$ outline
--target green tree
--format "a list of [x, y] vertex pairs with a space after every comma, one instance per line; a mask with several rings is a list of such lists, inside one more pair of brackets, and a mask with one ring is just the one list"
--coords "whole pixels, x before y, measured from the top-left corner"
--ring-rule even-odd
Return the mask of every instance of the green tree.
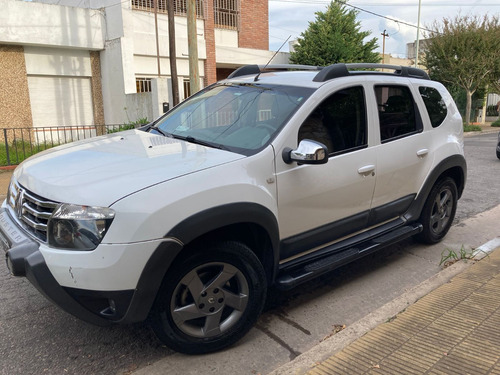
[[452, 85], [463, 88], [466, 93], [466, 101], [465, 122], [469, 125], [471, 118], [472, 95], [479, 89], [494, 85], [500, 78], [500, 25], [498, 16], [491, 17], [485, 16], [459, 16], [452, 19], [444, 18], [442, 23], [435, 22], [432, 28], [434, 31], [428, 34], [429, 39], [427, 44], [423, 63], [427, 68], [432, 79], [440, 81], [448, 86]]
[[356, 21], [357, 11], [347, 9], [343, 1], [335, 0], [328, 5], [325, 12], [316, 12], [316, 20], [309, 23], [308, 29], [302, 33], [295, 48], [295, 52], [291, 52], [290, 57], [291, 62], [297, 64], [302, 64], [324, 66], [336, 63], [361, 62], [367, 62], [376, 63], [380, 62], [380, 55], [373, 51], [378, 47], [376, 37], [364, 43], [364, 39], [371, 34], [367, 31], [360, 31], [360, 22]]

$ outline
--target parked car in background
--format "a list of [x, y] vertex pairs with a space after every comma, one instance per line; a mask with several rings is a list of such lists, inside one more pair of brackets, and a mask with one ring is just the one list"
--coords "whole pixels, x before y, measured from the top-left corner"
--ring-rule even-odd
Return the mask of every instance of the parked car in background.
[[500, 133], [499, 131], [498, 138], [496, 149], [496, 154], [498, 159], [500, 159]]
[[[13, 275], [27, 277], [44, 295], [66, 311], [86, 321], [100, 325], [143, 321], [149, 316], [157, 336], [168, 346], [183, 353], [205, 353], [225, 348], [243, 337], [257, 320], [265, 302], [268, 285], [286, 290], [412, 235], [427, 243], [438, 243], [448, 232], [466, 181], [462, 119], [448, 91], [440, 83], [430, 80], [424, 71], [408, 67], [372, 64], [336, 64], [324, 68], [297, 66], [259, 67], [255, 65], [239, 68], [230, 77], [199, 92], [143, 128], [67, 144], [43, 152], [22, 163], [14, 172], [7, 198], [0, 211], [0, 245], [6, 252], [8, 267]], [[384, 72], [369, 70], [378, 68], [391, 69]]]

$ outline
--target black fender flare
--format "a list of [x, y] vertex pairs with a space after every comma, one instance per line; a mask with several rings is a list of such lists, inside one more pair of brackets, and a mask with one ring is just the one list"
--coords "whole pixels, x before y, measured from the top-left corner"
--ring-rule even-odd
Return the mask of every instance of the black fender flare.
[[431, 190], [441, 176], [446, 175], [455, 179], [457, 183], [458, 198], [460, 198], [464, 189], [467, 177], [467, 165], [464, 156], [460, 155], [453, 155], [440, 162], [431, 172], [424, 183], [423, 187], [410, 207], [403, 217], [408, 221], [415, 221], [419, 219], [424, 205]]
[[185, 244], [189, 243], [199, 237], [220, 228], [234, 224], [245, 223], [251, 223], [259, 225], [266, 230], [272, 243], [273, 249], [276, 253], [279, 246], [279, 226], [276, 216], [267, 208], [259, 204], [250, 202], [241, 202], [222, 205], [207, 209], [193, 215], [185, 219], [179, 223], [168, 232], [165, 237], [175, 238]]
[[241, 202], [218, 206], [201, 211], [183, 220], [165, 234], [165, 242], [161, 243], [152, 255], [142, 272], [131, 302], [125, 317], [118, 322], [123, 323], [130, 323], [144, 320], [148, 315], [165, 274], [172, 265], [185, 246], [194, 240], [217, 229], [234, 224], [243, 223], [250, 223], [259, 225], [267, 232], [273, 249], [272, 260], [273, 258], [272, 280], [274, 280], [278, 268], [279, 258], [279, 227], [275, 215], [267, 208], [259, 204], [248, 202]]
[[267, 233], [272, 249], [272, 253], [262, 253], [262, 261], [268, 275], [270, 285], [274, 282], [278, 269], [279, 262], [280, 236], [278, 221], [276, 215], [268, 208], [260, 204], [252, 202], [235, 202], [209, 208], [199, 212], [187, 218], [180, 222], [167, 233], [165, 237], [174, 238], [179, 241], [184, 245], [188, 244], [194, 240], [221, 228], [236, 224], [254, 224], [260, 227]]

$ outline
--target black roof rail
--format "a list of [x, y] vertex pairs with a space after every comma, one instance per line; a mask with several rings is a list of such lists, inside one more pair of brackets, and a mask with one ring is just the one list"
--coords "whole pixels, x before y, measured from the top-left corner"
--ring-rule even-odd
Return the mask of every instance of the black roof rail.
[[285, 64], [261, 65], [253, 64], [255, 65], [246, 65], [239, 68], [234, 71], [227, 77], [228, 79], [248, 75], [256, 75], [265, 71], [293, 70], [321, 70], [323, 67], [307, 65]]
[[368, 71], [359, 71], [351, 73], [350, 70], [365, 69], [389, 69], [394, 70], [394, 73], [377, 72], [380, 74], [390, 74], [402, 76], [402, 77], [417, 78], [429, 80], [430, 78], [426, 72], [421, 69], [411, 67], [396, 65], [369, 63], [349, 63], [347, 64], [341, 63], [330, 65], [321, 70], [312, 81], [319, 82], [324, 82], [331, 79], [348, 76], [352, 74], [360, 73], [369, 74], [374, 72]]

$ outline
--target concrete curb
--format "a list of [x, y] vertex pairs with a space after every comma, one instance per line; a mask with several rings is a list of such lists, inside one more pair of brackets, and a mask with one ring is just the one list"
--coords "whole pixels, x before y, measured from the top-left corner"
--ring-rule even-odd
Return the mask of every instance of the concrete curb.
[[[304, 374], [316, 364], [325, 360], [338, 352], [382, 323], [393, 317], [423, 297], [444, 284], [450, 281], [453, 277], [462, 272], [475, 262], [472, 260], [464, 260], [455, 263], [441, 271], [425, 281], [410, 289], [402, 295], [361, 319], [340, 332], [320, 343], [308, 351], [302, 354], [290, 362], [269, 373], [269, 375], [293, 375]], [[473, 256], [476, 261], [487, 257], [489, 253], [500, 246], [500, 236], [475, 249]]]
[[496, 128], [494, 127], [490, 127], [492, 128], [483, 129], [480, 131], [464, 132], [464, 137], [467, 137], [476, 135], [487, 134], [496, 133], [500, 132], [500, 127]]

